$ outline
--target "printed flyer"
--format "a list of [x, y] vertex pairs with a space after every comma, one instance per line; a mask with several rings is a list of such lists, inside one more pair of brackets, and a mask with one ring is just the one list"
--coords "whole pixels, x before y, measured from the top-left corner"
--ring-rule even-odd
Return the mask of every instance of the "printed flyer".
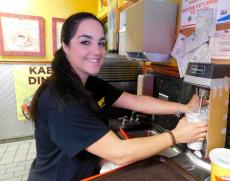
[[[210, 8], [216, 8], [218, 0], [182, 0], [181, 16], [181, 20], [180, 29], [188, 28], [191, 27], [195, 27], [196, 21], [196, 16], [198, 11], [202, 10], [206, 10]], [[226, 0], [228, 1], [230, 0]]]

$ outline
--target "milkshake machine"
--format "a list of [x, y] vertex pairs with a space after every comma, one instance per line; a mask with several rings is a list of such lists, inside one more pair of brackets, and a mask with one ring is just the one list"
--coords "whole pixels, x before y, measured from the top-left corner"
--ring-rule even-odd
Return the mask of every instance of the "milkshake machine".
[[221, 64], [207, 63], [203, 63], [189, 62], [186, 73], [184, 77], [184, 82], [196, 86], [197, 93], [201, 99], [205, 98], [209, 99], [208, 112], [208, 128], [206, 140], [205, 157], [208, 157], [209, 152], [213, 149], [219, 147], [224, 147], [225, 143], [227, 128], [228, 107], [229, 101], [230, 74], [230, 64]]

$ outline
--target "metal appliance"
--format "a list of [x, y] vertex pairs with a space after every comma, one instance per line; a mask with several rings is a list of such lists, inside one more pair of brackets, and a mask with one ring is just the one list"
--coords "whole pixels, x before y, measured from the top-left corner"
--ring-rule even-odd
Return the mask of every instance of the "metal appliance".
[[167, 1], [151, 0], [141, 0], [136, 3], [130, 7], [126, 8], [126, 31], [125, 35], [126, 51], [128, 56], [133, 59], [138, 59], [157, 62], [167, 62], [170, 58], [170, 54], [174, 44], [176, 26], [177, 8], [177, 3]]
[[194, 85], [196, 87], [197, 93], [200, 97], [202, 101], [203, 98], [209, 98], [208, 111], [208, 128], [206, 140], [205, 145], [202, 151], [202, 158], [208, 159], [208, 155], [211, 150], [218, 147], [225, 147], [225, 143], [227, 127], [228, 110], [229, 98], [230, 76], [230, 64], [221, 64], [207, 63], [203, 63], [189, 62], [184, 79], [184, 82]]
[[[100, 78], [108, 82], [114, 86], [122, 90], [127, 92], [136, 94], [137, 88], [137, 83], [138, 75], [142, 73], [142, 64], [140, 61], [132, 60], [128, 60], [127, 56], [116, 54], [107, 54], [105, 58], [105, 62], [104, 62], [98, 75]], [[113, 107], [108, 111], [107, 116], [107, 118], [110, 119], [115, 118], [126, 115], [127, 113], [128, 115], [132, 112], [130, 111]]]
[[224, 64], [204, 63], [200, 63], [190, 62], [188, 65], [184, 79], [184, 82], [195, 85], [196, 86], [209, 89], [221, 86], [224, 86], [224, 83], [229, 83], [230, 79], [230, 64]]
[[133, 93], [136, 93], [137, 87], [137, 81], [138, 75], [142, 73], [142, 65], [140, 61], [129, 60], [126, 55], [112, 54], [107, 54], [105, 58], [105, 62], [104, 62], [98, 75], [98, 77], [102, 78], [103, 80], [107, 81], [116, 87], [122, 90]]

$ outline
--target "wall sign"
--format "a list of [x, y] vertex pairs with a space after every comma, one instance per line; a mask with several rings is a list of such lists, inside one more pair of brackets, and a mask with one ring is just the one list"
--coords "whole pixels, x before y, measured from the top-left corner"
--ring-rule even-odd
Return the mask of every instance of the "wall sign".
[[17, 112], [18, 120], [23, 121], [24, 121], [27, 113], [27, 109], [29, 109], [29, 105], [34, 93], [44, 80], [51, 75], [52, 71], [50, 63], [46, 65], [18, 65], [14, 66], [13, 73], [15, 87], [16, 99]]
[[208, 9], [211, 8], [216, 8], [218, 0], [182, 0], [181, 16], [181, 20], [180, 29], [188, 28], [190, 27], [194, 27], [196, 23], [196, 19], [197, 11], [202, 10]]
[[57, 18], [53, 17], [52, 20], [52, 29], [53, 45], [53, 53], [54, 55], [56, 51], [60, 48], [61, 48], [61, 31], [63, 24], [65, 20], [66, 19], [61, 18]]
[[45, 52], [44, 49], [44, 21], [42, 17], [16, 14], [4, 13], [0, 13], [0, 54], [4, 56], [44, 56]]

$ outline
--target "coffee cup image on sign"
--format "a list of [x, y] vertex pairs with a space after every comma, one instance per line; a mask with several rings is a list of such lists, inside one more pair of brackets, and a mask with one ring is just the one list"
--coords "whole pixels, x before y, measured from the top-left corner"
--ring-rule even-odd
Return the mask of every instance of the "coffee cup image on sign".
[[20, 47], [28, 47], [32, 46], [33, 43], [31, 34], [30, 33], [26, 31], [21, 30], [16, 32], [15, 32], [12, 37], [12, 40], [14, 44]]

